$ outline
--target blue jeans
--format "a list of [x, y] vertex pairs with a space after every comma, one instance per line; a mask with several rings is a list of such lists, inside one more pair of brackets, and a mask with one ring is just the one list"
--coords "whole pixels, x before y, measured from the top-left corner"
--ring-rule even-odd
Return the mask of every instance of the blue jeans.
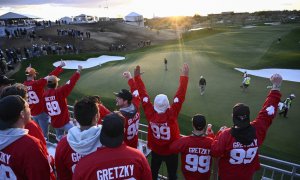
[[32, 116], [32, 119], [41, 127], [43, 134], [46, 139], [48, 139], [48, 133], [49, 129], [48, 128], [50, 120], [50, 116], [46, 113], [44, 112], [40, 114], [35, 116]]
[[65, 133], [66, 131], [67, 133], [69, 129], [73, 127], [73, 123], [72, 125], [69, 121], [68, 123], [63, 126], [64, 127], [58, 128], [54, 128], [56, 133], [56, 140], [59, 140], [57, 141], [61, 140]]

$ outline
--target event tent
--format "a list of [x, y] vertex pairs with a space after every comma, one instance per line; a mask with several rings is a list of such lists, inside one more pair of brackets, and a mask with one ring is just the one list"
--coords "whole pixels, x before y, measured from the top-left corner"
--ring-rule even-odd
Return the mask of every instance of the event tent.
[[14, 13], [13, 12], [9, 12], [0, 16], [0, 20], [6, 20], [21, 19], [38, 19], [39, 17], [31, 15], [27, 15]]
[[130, 22], [138, 22], [143, 21], [143, 16], [137, 13], [133, 12], [132, 12], [126, 16], [125, 17], [125, 21]]
[[133, 12], [132, 12], [126, 16], [125, 15], [125, 19], [124, 17], [126, 23], [129, 24], [133, 25], [138, 26], [144, 27], [144, 20], [143, 16], [137, 13]]

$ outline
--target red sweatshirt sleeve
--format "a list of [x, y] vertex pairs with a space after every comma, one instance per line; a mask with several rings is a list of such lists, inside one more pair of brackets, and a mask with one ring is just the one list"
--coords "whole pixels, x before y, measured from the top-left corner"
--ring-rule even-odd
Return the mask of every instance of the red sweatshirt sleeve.
[[59, 76], [59, 74], [63, 72], [63, 68], [59, 66], [57, 67], [53, 70], [53, 71], [49, 73], [49, 77], [51, 75]]
[[80, 77], [80, 73], [76, 72], [75, 72], [67, 83], [63, 86], [59, 88], [58, 88], [57, 92], [58, 90], [62, 95], [63, 97], [67, 97], [71, 92], [75, 86], [77, 81], [78, 81]]
[[[41, 143], [32, 143], [32, 145], [30, 149], [26, 149], [28, 150], [28, 156], [23, 158], [27, 158], [29, 159], [25, 161], [28, 163], [24, 164], [24, 165], [28, 167], [24, 167], [25, 173], [29, 180], [30, 179], [50, 179], [50, 166], [47, 157], [46, 153], [43, 148]], [[34, 154], [34, 156], [30, 156], [30, 154]]]
[[102, 124], [102, 119], [106, 116], [112, 112], [103, 105], [104, 104], [99, 104], [98, 109], [99, 107], [100, 118], [99, 116], [98, 124]]
[[155, 113], [153, 106], [150, 100], [150, 98], [146, 90], [146, 88], [140, 76], [136, 76], [135, 79], [135, 80], [137, 87], [141, 100], [143, 108], [145, 112], [146, 118], [147, 121], [152, 118], [154, 113]]
[[174, 112], [177, 116], [178, 115], [181, 109], [183, 102], [184, 102], [187, 89], [188, 81], [188, 77], [186, 76], [180, 76], [179, 86], [175, 96], [174, 97], [173, 102], [171, 106], [171, 108]]
[[276, 115], [278, 107], [278, 103], [279, 103], [281, 97], [281, 93], [278, 91], [274, 91], [274, 90], [270, 92], [265, 101], [262, 108], [259, 113], [255, 120], [252, 122], [250, 123], [256, 128], [256, 132], [258, 136], [258, 138], [262, 141], [258, 141], [262, 143], [265, 138], [267, 131]]
[[130, 88], [130, 90], [133, 96], [132, 102], [136, 108], [138, 108], [140, 103], [140, 98], [138, 90], [135, 82], [134, 79], [129, 79], [128, 82], [128, 84]]

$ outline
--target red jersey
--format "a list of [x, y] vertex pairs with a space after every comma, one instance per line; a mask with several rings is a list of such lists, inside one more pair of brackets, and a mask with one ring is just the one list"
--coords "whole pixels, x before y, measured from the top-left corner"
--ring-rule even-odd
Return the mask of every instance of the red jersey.
[[125, 129], [124, 142], [129, 146], [135, 148], [137, 148], [138, 144], [138, 134], [140, 117], [139, 106], [140, 101], [139, 94], [134, 81], [135, 80], [132, 79], [128, 80], [128, 84], [130, 87], [131, 92], [133, 96], [131, 103], [134, 106], [132, 111], [126, 111], [124, 110], [129, 108], [121, 108], [120, 111], [125, 118]]
[[[43, 98], [44, 88], [47, 83], [47, 79], [46, 78], [42, 78], [38, 80], [34, 80], [26, 81], [23, 83], [26, 87], [27, 85], [28, 93], [28, 103], [31, 110], [31, 115], [34, 116], [41, 114], [43, 111], [44, 113], [44, 106], [45, 102]], [[57, 76], [64, 70], [59, 66], [53, 71], [48, 75], [53, 75]]]
[[56, 179], [50, 176], [50, 166], [47, 158], [47, 154], [42, 144], [39, 140], [32, 136], [28, 135], [25, 135], [20, 138], [9, 145], [0, 151], [1, 158], [0, 159], [0, 172], [2, 179], [4, 174], [4, 179], [8, 178], [9, 179], [16, 179], [20, 180], [31, 179]]
[[[53, 166], [54, 168], [54, 158], [50, 155], [49, 155], [45, 138], [44, 137], [41, 129], [39, 125], [37, 125], [35, 121], [31, 120], [25, 125], [25, 129], [27, 129], [29, 130], [28, 134], [40, 140], [41, 143], [43, 148], [46, 153], [48, 160], [48, 161], [52, 168]], [[51, 179], [55, 179], [55, 175], [54, 174], [53, 169], [51, 169]]]
[[107, 109], [103, 104], [99, 104], [98, 107], [100, 116], [98, 122], [98, 124], [102, 124], [102, 119], [107, 115], [111, 113], [110, 110]]
[[69, 95], [76, 84], [80, 77], [80, 73], [76, 72], [75, 72], [68, 82], [64, 85], [61, 87], [54, 89], [49, 89], [45, 91], [44, 96], [47, 112], [51, 118], [51, 125], [55, 128], [60, 128], [69, 122], [70, 118], [70, 117], [67, 105], [67, 96]]
[[172, 103], [171, 107], [167, 109], [165, 113], [158, 114], [155, 110], [146, 91], [144, 84], [140, 76], [136, 76], [135, 79], [142, 102], [142, 105], [144, 109], [147, 121], [149, 122], [148, 129], [148, 146], [151, 150], [160, 155], [169, 155], [173, 153], [169, 149], [169, 145], [174, 141], [180, 138], [180, 133], [178, 124], [177, 119], [183, 103], [184, 101], [188, 83], [188, 77], [181, 75], [178, 89]]
[[41, 129], [39, 125], [37, 125], [35, 121], [31, 120], [25, 125], [25, 129], [28, 129], [29, 130], [28, 134], [38, 139], [42, 142], [45, 147], [46, 147], [46, 142], [43, 134]]
[[75, 169], [75, 172], [73, 176], [73, 180], [86, 180], [109, 179], [127, 179], [134, 178], [138, 180], [152, 180], [150, 168], [148, 162], [143, 154], [138, 150], [122, 144], [122, 145], [116, 148], [98, 148], [98, 150], [82, 158], [77, 165]]
[[209, 137], [205, 136], [206, 137], [200, 136], [186, 136], [188, 137], [183, 137], [173, 142], [170, 147], [171, 151], [175, 153], [181, 153], [181, 166], [182, 172], [186, 180], [197, 180], [201, 179], [205, 180], [205, 179], [209, 180], [210, 179], [211, 167], [212, 161], [210, 153], [211, 151], [211, 145], [213, 141], [213, 139]]
[[219, 164], [219, 175], [222, 180], [233, 179], [240, 179], [251, 180], [255, 171], [259, 169], [260, 165], [258, 155], [258, 149], [262, 144], [266, 136], [267, 131], [271, 124], [274, 117], [275, 117], [278, 105], [281, 95], [279, 91], [271, 91], [268, 96], [263, 106], [255, 120], [250, 123], [255, 128], [256, 132], [256, 137], [250, 145], [244, 145], [236, 141], [234, 137], [231, 135], [230, 128], [218, 133], [212, 145], [212, 156], [220, 157]]
[[57, 175], [58, 179], [63, 180], [68, 180], [72, 179], [72, 178], [75, 168], [76, 165], [81, 158], [82, 156], [78, 153], [73, 150], [70, 146], [67, 140], [67, 137], [65, 136], [59, 141], [56, 149], [55, 158], [55, 162], [57, 171]]

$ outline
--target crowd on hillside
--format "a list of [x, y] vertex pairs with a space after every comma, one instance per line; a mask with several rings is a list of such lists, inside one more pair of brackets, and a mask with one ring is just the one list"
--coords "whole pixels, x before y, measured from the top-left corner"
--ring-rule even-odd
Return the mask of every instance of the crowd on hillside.
[[[61, 60], [61, 64], [45, 77], [37, 79], [37, 70], [31, 66], [27, 67], [25, 73], [26, 79], [23, 84], [17, 83], [13, 84], [13, 80], [4, 76], [0, 77], [0, 170], [2, 178], [19, 179], [133, 179], [147, 180], [152, 179], [158, 179], [158, 175], [162, 162], [166, 163], [168, 179], [177, 179], [178, 154], [181, 154], [181, 169], [185, 179], [210, 179], [213, 160], [218, 166], [218, 175], [222, 180], [231, 179], [252, 179], [254, 174], [259, 168], [258, 149], [262, 144], [276, 114], [281, 95], [280, 90], [282, 78], [279, 74], [275, 74], [270, 77], [272, 87], [259, 113], [254, 120], [250, 122], [250, 109], [246, 104], [238, 103], [232, 108], [232, 127], [223, 126], [215, 135], [208, 124], [209, 120], [202, 114], [195, 114], [191, 120], [191, 135], [181, 137], [178, 123], [182, 120], [178, 117], [184, 103], [189, 81], [189, 67], [186, 63], [181, 68], [178, 88], [171, 102], [165, 94], [158, 94], [152, 102], [142, 77], [142, 71], [140, 66], [135, 67], [133, 77], [129, 70], [121, 74], [128, 84], [129, 88], [120, 88], [120, 92], [115, 92], [117, 111], [111, 111], [102, 104], [99, 96], [87, 96], [77, 101], [74, 106], [74, 116], [80, 126], [75, 126], [70, 120], [70, 116], [67, 105], [67, 98], [78, 82], [82, 69], [82, 65], [73, 73], [66, 84], [59, 86], [59, 75], [63, 70], [65, 63]], [[138, 134], [140, 118], [140, 104], [143, 109], [148, 126], [148, 146], [151, 150], [151, 160], [150, 165], [144, 154], [138, 150]], [[48, 140], [49, 123], [54, 129], [58, 143], [56, 150], [55, 157], [50, 156], [47, 150], [45, 139]]]
[[79, 37], [83, 38], [85, 34], [86, 38], [91, 38], [91, 33], [88, 31], [85, 32], [74, 29], [57, 29], [57, 35], [60, 36], [67, 36], [72, 37], [74, 38]]
[[[1, 69], [1, 74], [6, 74], [4, 73], [11, 69], [9, 69], [10, 65], [14, 65], [18, 62], [36, 57], [44, 56], [52, 54], [60, 55], [67, 54], [78, 54], [79, 49], [74, 45], [71, 43], [64, 44], [60, 44], [57, 42], [53, 42], [55, 43], [43, 44], [34, 44], [33, 43], [31, 47], [17, 48], [11, 48], [3, 50], [0, 47], [0, 58], [1, 62], [0, 63], [3, 64], [6, 68]], [[3, 67], [2, 65], [0, 66]]]

